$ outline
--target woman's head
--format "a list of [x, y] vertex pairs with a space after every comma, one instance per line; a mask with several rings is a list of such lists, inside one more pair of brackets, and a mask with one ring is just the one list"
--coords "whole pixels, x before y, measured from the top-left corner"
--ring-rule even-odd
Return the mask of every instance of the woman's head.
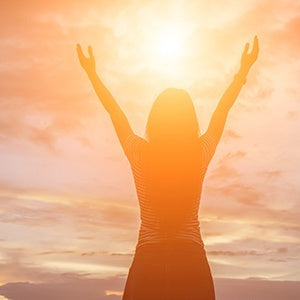
[[191, 98], [185, 90], [174, 88], [167, 88], [158, 96], [154, 102], [148, 118], [146, 129], [146, 137], [149, 141], [151, 143], [178, 142], [186, 140], [192, 140], [198, 137], [200, 134], [199, 126], [194, 106]]

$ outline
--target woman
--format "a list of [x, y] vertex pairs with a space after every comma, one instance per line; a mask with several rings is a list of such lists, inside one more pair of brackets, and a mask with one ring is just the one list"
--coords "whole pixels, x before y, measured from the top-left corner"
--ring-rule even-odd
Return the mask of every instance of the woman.
[[154, 103], [149, 116], [146, 128], [146, 140], [134, 133], [125, 115], [118, 104], [96, 74], [94, 57], [90, 46], [88, 49], [89, 57], [85, 57], [79, 44], [77, 50], [80, 63], [86, 72], [100, 100], [110, 116], [123, 149], [130, 163], [135, 182], [137, 194], [140, 206], [141, 222], [138, 241], [134, 258], [130, 268], [122, 300], [177, 300], [215, 299], [213, 280], [211, 274], [199, 228], [198, 212], [203, 181], [207, 168], [222, 134], [228, 113], [246, 80], [247, 75], [258, 55], [258, 40], [256, 35], [252, 51], [248, 54], [249, 43], [246, 43], [241, 59], [241, 65], [238, 72], [220, 100], [214, 112], [206, 132], [200, 136], [199, 127], [193, 103], [188, 93], [184, 90], [172, 88], [167, 89], [158, 96]]

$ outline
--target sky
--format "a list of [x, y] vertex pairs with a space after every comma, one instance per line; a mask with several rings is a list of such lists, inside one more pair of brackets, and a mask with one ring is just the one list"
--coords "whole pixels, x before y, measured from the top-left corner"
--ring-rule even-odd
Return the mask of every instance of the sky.
[[237, 299], [295, 299], [300, 290], [300, 234], [299, 116], [299, 50], [300, 6], [297, 0], [198, 1], [194, 0], [177, 1], [84, 1], [54, 0], [45, 2], [28, 0], [24, 1], [1, 1], [0, 22], [0, 293], [4, 299], [18, 300], [55, 299], [120, 299], [136, 245], [140, 221], [138, 204], [130, 166], [119, 143], [109, 116], [96, 96], [77, 59], [76, 44], [80, 43], [86, 52], [88, 44], [93, 46], [98, 74], [125, 112], [135, 133], [144, 136], [146, 121], [153, 102], [160, 92], [169, 87], [184, 88], [192, 96], [202, 133], [206, 130], [210, 117], [222, 95], [238, 70], [244, 45], [258, 35], [260, 51], [237, 100], [229, 114], [224, 133], [208, 169], [203, 187], [199, 216], [201, 232], [214, 280], [218, 300]]

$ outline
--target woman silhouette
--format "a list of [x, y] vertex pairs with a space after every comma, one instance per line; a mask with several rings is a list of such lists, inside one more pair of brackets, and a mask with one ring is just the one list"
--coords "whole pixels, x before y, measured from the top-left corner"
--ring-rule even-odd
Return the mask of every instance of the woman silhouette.
[[200, 135], [198, 122], [192, 100], [187, 92], [181, 89], [169, 88], [162, 92], [156, 99], [150, 112], [146, 128], [146, 140], [134, 133], [123, 111], [96, 74], [95, 67], [95, 60], [90, 46], [88, 47], [89, 57], [85, 57], [79, 44], [77, 50], [80, 63], [86, 72], [100, 100], [110, 116], [122, 147], [129, 161], [133, 174], [140, 207], [141, 224], [134, 258], [129, 271], [123, 296], [123, 300], [184, 300], [215, 299], [214, 285], [199, 228], [198, 214], [203, 180], [209, 163], [212, 158], [223, 131], [228, 113], [246, 80], [247, 75], [258, 55], [258, 39], [255, 35], [252, 51], [248, 54], [249, 43], [246, 43], [241, 59], [240, 69], [218, 103], [217, 107], [213, 114], [207, 130], [204, 134]]

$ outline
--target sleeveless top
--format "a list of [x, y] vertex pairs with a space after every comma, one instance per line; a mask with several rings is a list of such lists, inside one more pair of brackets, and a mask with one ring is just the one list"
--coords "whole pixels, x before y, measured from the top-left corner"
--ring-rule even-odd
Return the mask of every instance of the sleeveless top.
[[[140, 209], [140, 217], [141, 221], [137, 246], [137, 248], [151, 243], [157, 243], [169, 240], [186, 240], [195, 242], [204, 246], [200, 233], [198, 214], [203, 180], [209, 163], [215, 151], [216, 145], [216, 139], [206, 133], [198, 138], [193, 154], [182, 152], [182, 163], [179, 168], [176, 158], [173, 163], [165, 164], [163, 159], [156, 164], [156, 169], [154, 169], [150, 166], [155, 165], [155, 160], [150, 161], [150, 144], [144, 139], [133, 133], [124, 140], [123, 149], [129, 161], [133, 175]], [[163, 226], [162, 220], [159, 216], [160, 211], [165, 216], [167, 225]], [[173, 178], [168, 181], [164, 175]], [[195, 159], [189, 159], [194, 155]], [[151, 173], [149, 169], [155, 170]], [[156, 184], [152, 184], [155, 180]], [[167, 153], [165, 160], [167, 160]]]

